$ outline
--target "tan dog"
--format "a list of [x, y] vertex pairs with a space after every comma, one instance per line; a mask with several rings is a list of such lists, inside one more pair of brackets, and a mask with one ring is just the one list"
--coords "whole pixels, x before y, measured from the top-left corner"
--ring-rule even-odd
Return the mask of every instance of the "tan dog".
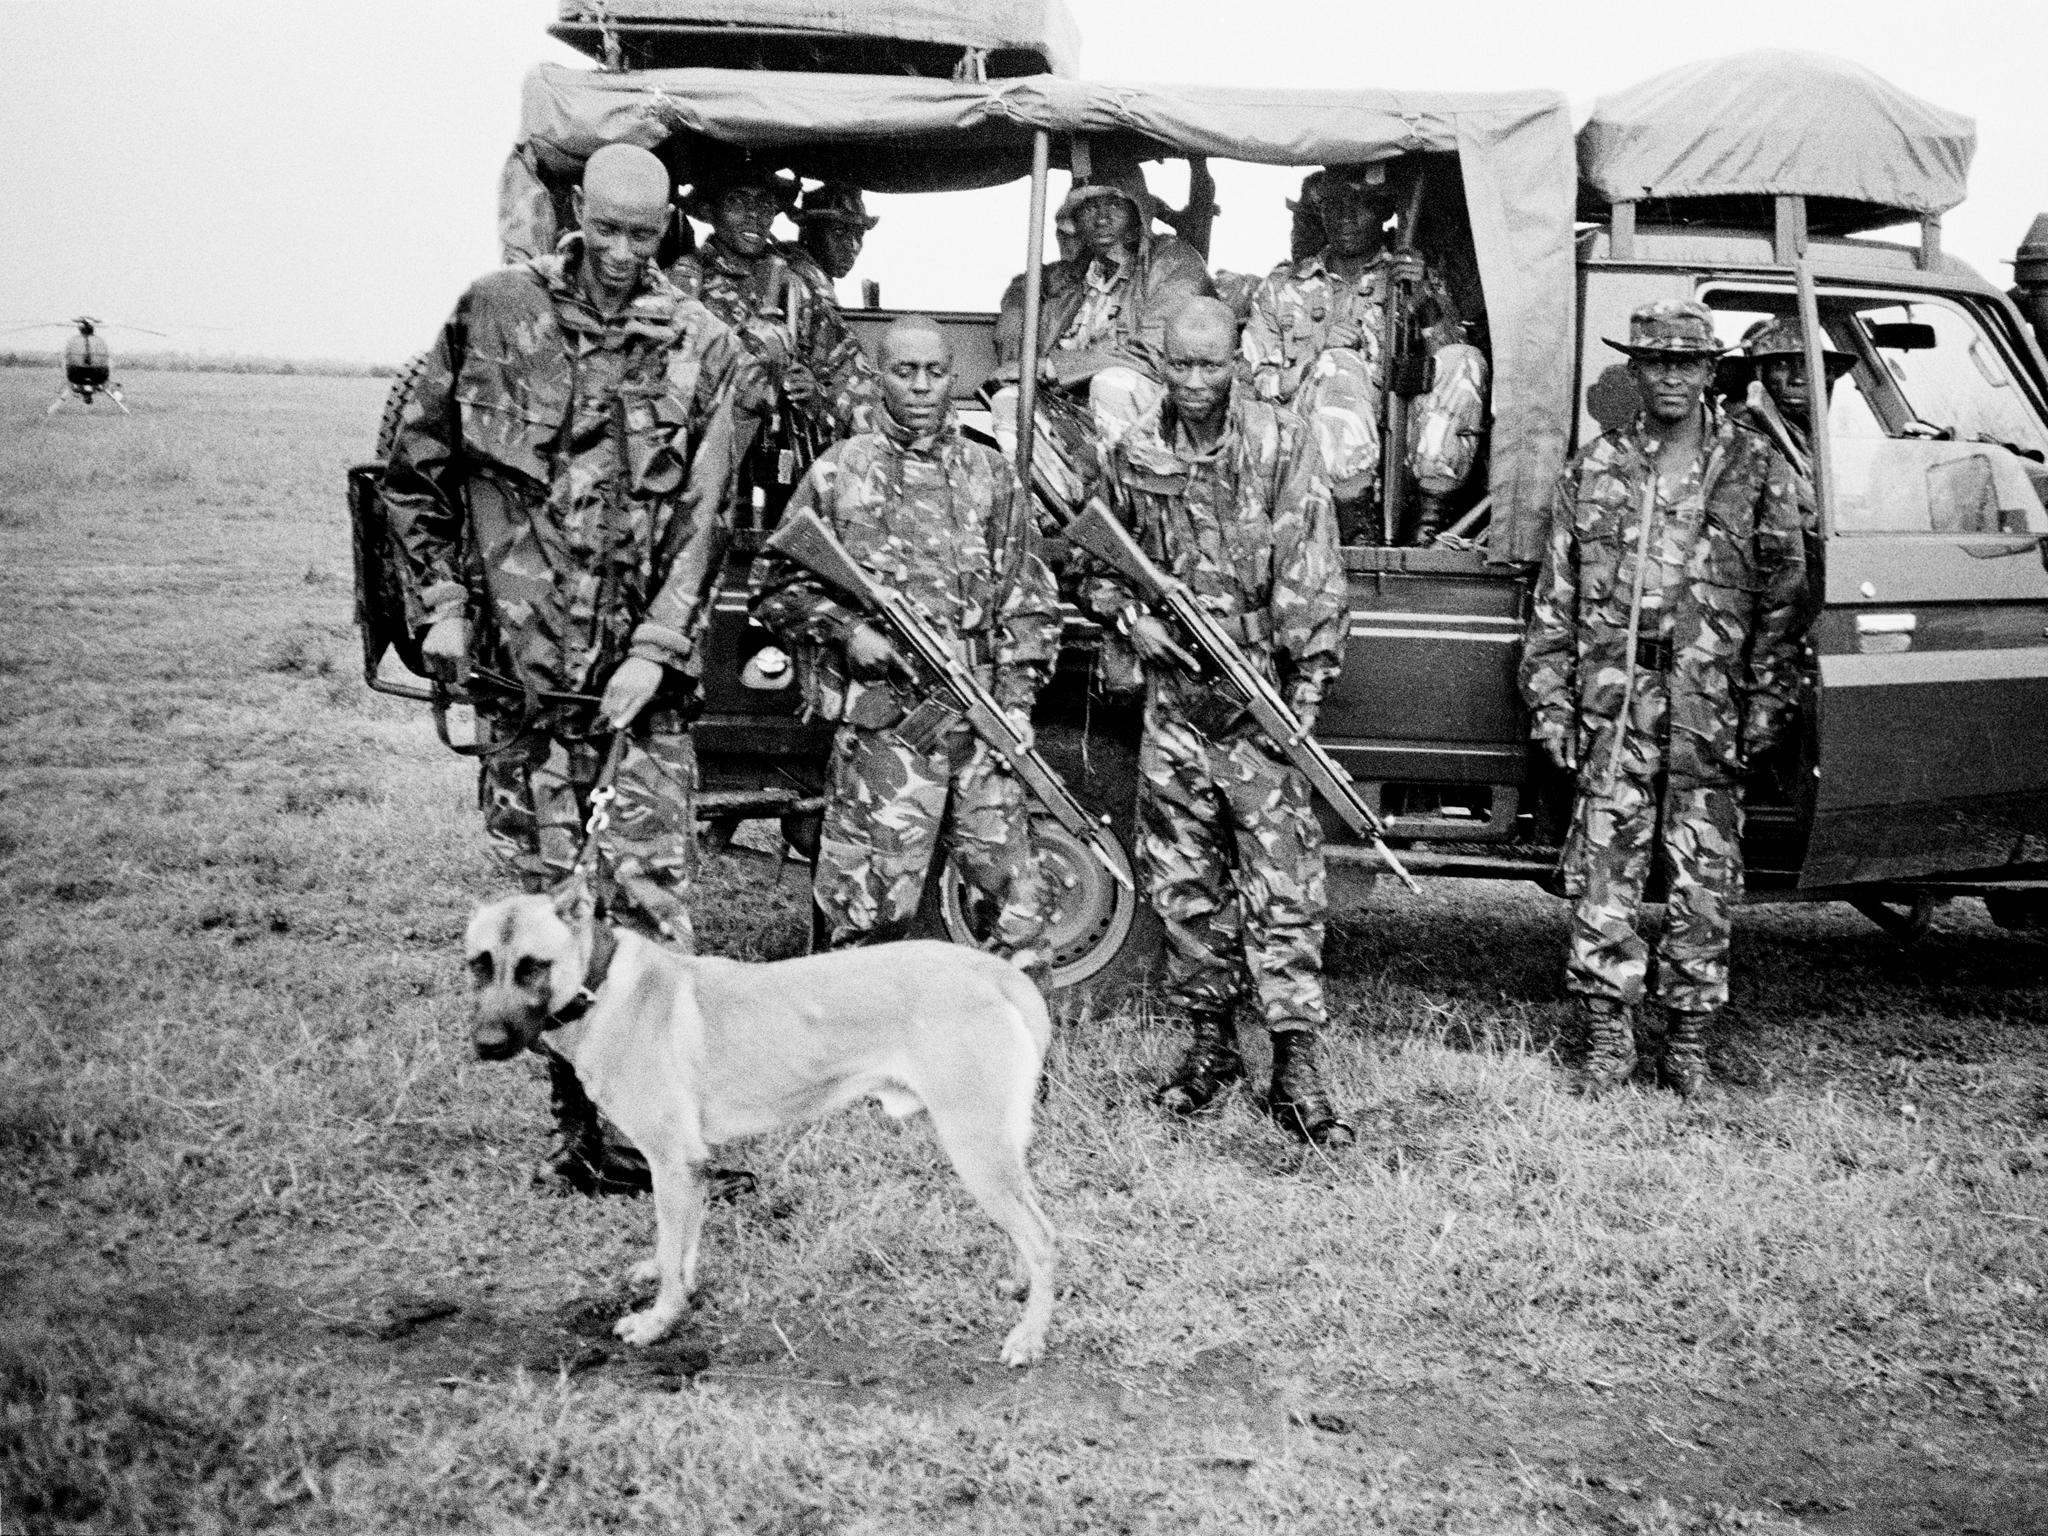
[[683, 955], [594, 921], [588, 887], [578, 880], [555, 896], [517, 896], [480, 907], [467, 929], [466, 950], [476, 992], [475, 1049], [486, 1059], [505, 1059], [545, 1041], [573, 1065], [587, 1093], [650, 1161], [657, 1218], [656, 1258], [634, 1269], [635, 1282], [660, 1281], [653, 1305], [620, 1318], [614, 1331], [629, 1344], [652, 1344], [680, 1319], [693, 1286], [710, 1148], [728, 1140], [795, 1125], [870, 1095], [897, 1118], [925, 1111], [964, 1185], [1015, 1244], [1027, 1297], [1024, 1315], [1003, 1343], [1002, 1362], [1023, 1367], [1042, 1356], [1053, 1300], [1054, 1234], [1035, 1197], [1025, 1164], [1037, 1083], [1051, 1036], [1047, 1009], [1035, 986], [1010, 962], [960, 946], [928, 941], [899, 943], [764, 964]]

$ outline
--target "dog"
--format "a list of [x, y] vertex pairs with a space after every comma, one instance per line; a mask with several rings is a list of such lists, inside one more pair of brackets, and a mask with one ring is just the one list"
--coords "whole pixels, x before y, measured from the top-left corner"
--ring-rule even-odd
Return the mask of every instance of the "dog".
[[467, 927], [466, 952], [475, 995], [474, 1048], [484, 1059], [503, 1060], [544, 1044], [571, 1062], [588, 1094], [649, 1160], [657, 1219], [655, 1258], [633, 1269], [633, 1282], [659, 1281], [653, 1304], [619, 1319], [613, 1331], [630, 1345], [653, 1344], [679, 1321], [693, 1289], [710, 1149], [728, 1140], [793, 1126], [870, 1096], [898, 1119], [924, 1110], [962, 1182], [1015, 1246], [1025, 1308], [1001, 1349], [1003, 1364], [1023, 1368], [1042, 1357], [1053, 1304], [1055, 1239], [1024, 1164], [1038, 1084], [1052, 1033], [1046, 1005], [1032, 981], [1010, 961], [946, 942], [910, 941], [762, 964], [681, 954], [634, 933], [599, 924], [588, 882], [574, 878], [555, 894], [514, 896], [480, 907]]

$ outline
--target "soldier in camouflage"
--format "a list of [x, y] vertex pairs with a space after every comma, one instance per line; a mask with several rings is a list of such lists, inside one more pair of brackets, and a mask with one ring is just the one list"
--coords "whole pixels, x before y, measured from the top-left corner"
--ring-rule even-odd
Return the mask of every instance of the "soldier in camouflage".
[[[919, 700], [906, 662], [890, 641], [801, 566], [765, 551], [753, 571], [753, 613], [799, 656], [808, 712], [837, 722], [813, 892], [827, 943], [833, 949], [901, 937], [914, 916], [943, 827], [993, 948], [1012, 957], [1031, 948], [1046, 924], [1048, 893], [1028, 840], [1028, 807], [1023, 787], [989, 746], [957, 720], [931, 740], [917, 726]], [[996, 700], [1028, 734], [1032, 703], [1057, 654], [1061, 624], [1057, 588], [1039, 552], [1034, 520], [1004, 459], [960, 434], [951, 406], [951, 347], [935, 322], [907, 316], [891, 326], [880, 344], [880, 428], [837, 443], [817, 460], [790, 503], [789, 515], [813, 509], [863, 568], [907, 597], [970, 660]]]
[[1434, 382], [1419, 404], [1408, 466], [1417, 484], [1421, 505], [1414, 541], [1427, 544], [1445, 524], [1445, 501], [1471, 473], [1484, 418], [1488, 372], [1484, 354], [1465, 340], [1460, 317], [1445, 284], [1417, 253], [1385, 251], [1383, 227], [1394, 206], [1383, 179], [1372, 179], [1374, 167], [1333, 165], [1304, 181], [1301, 203], [1312, 206], [1326, 241], [1319, 250], [1274, 268], [1255, 293], [1239, 346], [1258, 396], [1289, 407], [1311, 421], [1346, 529], [1355, 528], [1380, 467], [1379, 421], [1388, 351], [1386, 294], [1397, 274], [1418, 284], [1415, 319], [1434, 362]]
[[[1321, 834], [1306, 781], [1246, 715], [1211, 685], [1176, 668], [1170, 634], [1117, 574], [1089, 574], [1083, 600], [1124, 638], [1143, 665], [1146, 694], [1140, 757], [1139, 850], [1150, 899], [1166, 930], [1168, 994], [1190, 1017], [1192, 1044], [1157, 1100], [1174, 1113], [1197, 1114], [1243, 1073], [1233, 1014], [1242, 1004], [1255, 1008], [1271, 1034], [1275, 1066], [1267, 1108], [1291, 1133], [1327, 1148], [1351, 1144], [1354, 1131], [1333, 1107], [1317, 1068], [1314, 1042], [1327, 1017], [1320, 975], [1326, 896]], [[1312, 433], [1303, 421], [1234, 384], [1236, 327], [1228, 308], [1215, 299], [1194, 299], [1169, 322], [1163, 352], [1168, 398], [1106, 453], [1099, 495], [1154, 561], [1185, 583], [1232, 632], [1249, 660], [1264, 667], [1307, 726], [1340, 667], [1348, 623], [1347, 591], [1330, 497]]]
[[[805, 190], [794, 218], [801, 232], [795, 249], [805, 255], [832, 281], [848, 277], [860, 256], [866, 236], [880, 221], [867, 213], [862, 189], [850, 184], [830, 182]], [[792, 254], [790, 247], [784, 246], [784, 255]]]
[[1796, 706], [1805, 560], [1790, 469], [1769, 441], [1727, 419], [1704, 398], [1720, 347], [1709, 311], [1693, 301], [1658, 301], [1635, 312], [1623, 351], [1644, 406], [1633, 424], [1600, 437], [1569, 464], [1561, 480], [1520, 674], [1534, 737], [1578, 786], [1562, 873], [1574, 904], [1565, 987], [1578, 1000], [1586, 1054], [1575, 1086], [1594, 1095], [1625, 1082], [1636, 1068], [1635, 1023], [1646, 992], [1648, 950], [1635, 925], [1660, 828], [1667, 906], [1657, 949], [1656, 999], [1668, 1016], [1658, 1073], [1663, 1083], [1688, 1098], [1713, 1090], [1704, 1044], [1714, 1013], [1726, 1003], [1730, 910], [1741, 878], [1739, 781], [1745, 766], [1781, 737]]
[[[436, 342], [397, 432], [382, 488], [406, 556], [427, 665], [474, 693], [483, 748], [480, 796], [493, 849], [528, 891], [549, 888], [572, 868], [600, 767], [617, 732], [625, 735], [609, 832], [599, 846], [624, 916], [688, 950], [696, 765], [687, 725], [697, 706], [700, 641], [727, 532], [735, 465], [735, 401], [752, 398], [751, 366], [733, 334], [701, 305], [676, 292], [649, 259], [670, 217], [667, 174], [649, 152], [620, 144], [595, 153], [574, 202], [580, 227], [557, 253], [488, 274], [469, 287]], [[588, 1163], [597, 1117], [559, 1062], [557, 1096], [569, 1095], [563, 1176], [588, 1185], [603, 1176]]]
[[[1039, 488], [1062, 507], [1078, 510], [1099, 444], [1111, 443], [1162, 397], [1158, 366], [1167, 321], [1187, 298], [1215, 295], [1203, 257], [1182, 238], [1151, 229], [1161, 205], [1146, 189], [1141, 168], [1132, 162], [1074, 187], [1059, 212], [1077, 231], [1076, 255], [1043, 269], [1037, 353], [1041, 382], [1048, 386], [1038, 397], [1038, 437], [1032, 461]], [[1019, 281], [1006, 291], [997, 325], [999, 387], [990, 399], [994, 433], [1006, 455], [1015, 451], [1019, 394], [1015, 382], [1021, 357], [1023, 286]]]
[[831, 281], [804, 250], [772, 240], [775, 217], [791, 210], [796, 198], [796, 182], [745, 158], [711, 167], [698, 179], [685, 206], [713, 228], [699, 250], [674, 263], [667, 275], [682, 292], [697, 299], [734, 330], [763, 366], [775, 392], [767, 413], [787, 441], [769, 445], [791, 455], [775, 478], [792, 485], [817, 451], [846, 435], [872, 429], [876, 384], [874, 368], [844, 322]]

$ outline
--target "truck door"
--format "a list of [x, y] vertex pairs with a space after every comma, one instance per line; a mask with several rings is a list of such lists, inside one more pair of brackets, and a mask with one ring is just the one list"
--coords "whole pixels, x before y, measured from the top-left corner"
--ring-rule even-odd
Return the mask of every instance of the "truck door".
[[1819, 322], [1832, 347], [1857, 355], [1854, 370], [1836, 386], [1830, 409], [1824, 603], [1813, 631], [1818, 671], [1810, 831], [1798, 883], [1809, 888], [1991, 868], [2048, 858], [2048, 569], [2043, 560], [2048, 413], [2004, 316], [1989, 301], [1923, 293], [1820, 288]]

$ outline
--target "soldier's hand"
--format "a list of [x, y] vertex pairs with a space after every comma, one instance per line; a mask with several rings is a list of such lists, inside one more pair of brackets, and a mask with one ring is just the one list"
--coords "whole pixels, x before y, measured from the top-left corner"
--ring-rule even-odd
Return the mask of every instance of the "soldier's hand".
[[469, 627], [465, 618], [447, 617], [436, 621], [429, 629], [422, 642], [422, 662], [429, 676], [451, 683], [460, 681], [469, 651]]
[[1162, 664], [1176, 659], [1179, 652], [1166, 625], [1154, 615], [1146, 613], [1132, 619], [1126, 629], [1127, 636], [1140, 658], [1147, 663]]
[[819, 397], [820, 392], [816, 377], [803, 364], [791, 364], [783, 375], [783, 391], [792, 405], [808, 410]]
[[1028, 709], [1008, 708], [1003, 713], [1018, 732], [1022, 747], [1028, 749], [1035, 745], [1035, 732]]
[[1570, 739], [1554, 739], [1546, 742], [1546, 747], [1553, 761], [1560, 770], [1568, 775], [1576, 775], [1579, 765], [1579, 760], [1576, 746]]
[[1426, 262], [1419, 252], [1412, 250], [1394, 252], [1390, 270], [1393, 277], [1412, 285], [1422, 282], [1426, 274]]
[[649, 703], [663, 681], [665, 670], [661, 664], [645, 658], [629, 657], [617, 667], [608, 682], [600, 703], [600, 713], [615, 731], [627, 727]]
[[848, 634], [844, 643], [844, 650], [848, 671], [857, 679], [870, 682], [883, 680], [893, 671], [902, 672], [904, 668], [900, 654], [887, 636], [868, 624], [860, 623]]
[[1298, 702], [1291, 705], [1292, 711], [1300, 725], [1303, 738], [1313, 736], [1319, 712], [1319, 704], [1310, 702]]

